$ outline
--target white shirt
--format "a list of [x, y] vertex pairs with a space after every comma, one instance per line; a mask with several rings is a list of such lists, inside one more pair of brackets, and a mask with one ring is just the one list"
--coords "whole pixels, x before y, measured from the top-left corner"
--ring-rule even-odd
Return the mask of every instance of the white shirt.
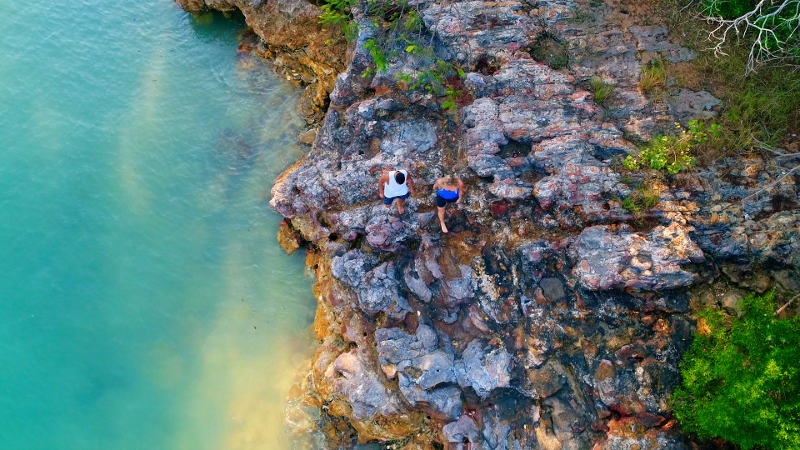
[[[389, 182], [384, 184], [384, 197], [389, 198], [393, 198], [405, 195], [405, 194], [409, 193], [409, 189], [407, 185], [408, 177], [407, 173], [404, 169], [399, 171], [390, 171], [388, 175], [389, 175]], [[395, 174], [398, 172], [404, 174], [406, 178], [403, 184], [398, 184], [395, 179]]]

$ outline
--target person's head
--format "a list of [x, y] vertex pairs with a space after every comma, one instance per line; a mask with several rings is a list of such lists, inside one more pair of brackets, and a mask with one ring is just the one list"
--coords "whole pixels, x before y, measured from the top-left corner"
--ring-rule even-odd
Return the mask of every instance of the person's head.
[[456, 182], [456, 177], [452, 175], [445, 175], [447, 176], [443, 176], [441, 180], [443, 185], [447, 186], [451, 186], [456, 185], [457, 181]]
[[406, 178], [404, 174], [402, 172], [398, 171], [397, 171], [394, 176], [395, 180], [398, 184], [402, 184], [405, 182]]

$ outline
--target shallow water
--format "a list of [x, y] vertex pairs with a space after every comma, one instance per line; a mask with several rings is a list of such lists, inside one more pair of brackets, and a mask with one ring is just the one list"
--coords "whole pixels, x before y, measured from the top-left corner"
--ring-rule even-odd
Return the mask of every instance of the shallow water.
[[278, 449], [290, 447], [282, 435], [283, 399], [300, 363], [308, 354], [314, 305], [301, 254], [286, 257], [275, 239], [279, 218], [267, 205], [272, 179], [303, 154], [293, 143], [302, 122], [294, 110], [298, 92], [280, 81], [261, 61], [236, 54], [242, 24], [216, 15], [194, 20], [168, 0], [56, 2], [37, 0], [23, 4], [0, 1], [0, 193], [0, 449], [17, 449]]

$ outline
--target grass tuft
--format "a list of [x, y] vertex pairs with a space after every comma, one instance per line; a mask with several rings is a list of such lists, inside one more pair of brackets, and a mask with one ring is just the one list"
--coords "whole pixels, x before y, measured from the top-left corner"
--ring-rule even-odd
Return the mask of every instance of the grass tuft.
[[642, 70], [639, 83], [639, 87], [642, 93], [646, 94], [651, 93], [654, 89], [665, 87], [667, 76], [666, 68], [664, 62], [660, 59], [654, 59], [646, 66]]
[[614, 89], [613, 85], [606, 83], [599, 77], [593, 76], [590, 81], [590, 89], [594, 94], [595, 102], [599, 104], [603, 104], [607, 100]]

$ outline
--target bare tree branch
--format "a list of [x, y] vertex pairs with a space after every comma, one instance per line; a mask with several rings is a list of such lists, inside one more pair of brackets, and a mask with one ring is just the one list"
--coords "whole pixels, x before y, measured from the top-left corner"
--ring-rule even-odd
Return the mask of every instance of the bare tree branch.
[[734, 19], [726, 19], [714, 13], [720, 0], [712, 0], [704, 12], [707, 21], [718, 26], [710, 32], [709, 39], [717, 41], [713, 49], [716, 55], [725, 55], [724, 46], [733, 37], [739, 38], [746, 36], [748, 32], [756, 34], [748, 56], [747, 72], [753, 72], [758, 64], [769, 63], [783, 63], [790, 66], [799, 67], [796, 45], [800, 38], [800, 0], [761, 0], [754, 6], [752, 10]]
[[798, 294], [790, 300], [779, 309], [775, 312], [774, 316], [776, 316], [778, 315], [792, 303], [797, 299], [800, 298], [800, 294]]
[[768, 190], [780, 183], [784, 179], [794, 172], [800, 169], [800, 164], [787, 172], [773, 182], [761, 189], [760, 189], [754, 193], [742, 198], [742, 204], [746, 199], [757, 196], [763, 192]]

